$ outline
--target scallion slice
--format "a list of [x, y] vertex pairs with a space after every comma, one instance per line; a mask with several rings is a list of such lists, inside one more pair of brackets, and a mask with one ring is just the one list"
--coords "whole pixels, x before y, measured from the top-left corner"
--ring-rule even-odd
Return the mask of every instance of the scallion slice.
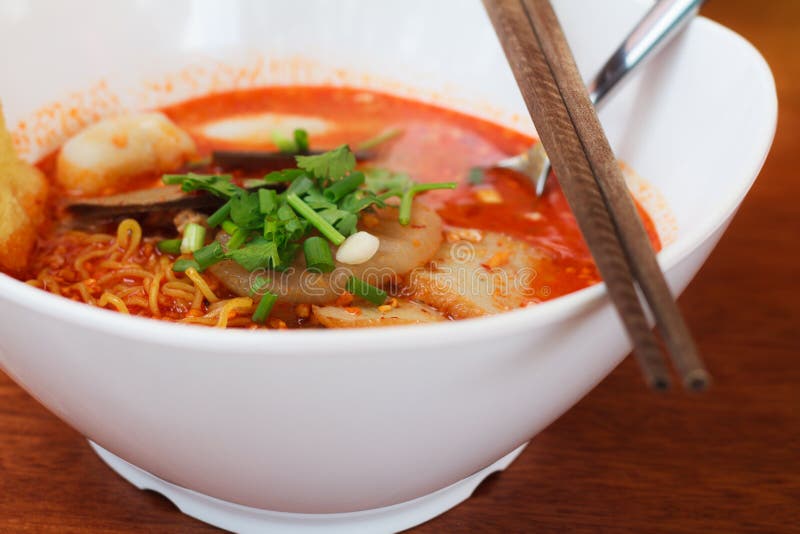
[[306, 176], [300, 176], [294, 180], [286, 190], [287, 195], [292, 194], [300, 195], [306, 192], [314, 186], [314, 182]]
[[278, 228], [278, 221], [271, 217], [265, 218], [264, 230], [263, 234], [264, 238], [271, 241], [275, 241]]
[[228, 250], [235, 250], [240, 248], [245, 242], [247, 238], [247, 232], [241, 228], [237, 228], [231, 236], [231, 237], [227, 243]]
[[314, 272], [330, 272], [335, 268], [333, 257], [327, 240], [318, 236], [312, 236], [303, 242], [303, 247], [307, 270]]
[[271, 132], [271, 139], [273, 143], [278, 149], [281, 153], [288, 154], [295, 154], [297, 151], [297, 147], [295, 141], [292, 139], [286, 138], [279, 130], [275, 130]]
[[159, 241], [157, 244], [157, 249], [163, 253], [175, 255], [181, 255], [181, 248], [182, 238], [177, 238], [175, 239], [171, 239]]
[[324, 236], [337, 246], [344, 242], [345, 238], [340, 232], [324, 219], [314, 210], [303, 201], [297, 194], [289, 193], [286, 198], [289, 205], [301, 216], [307, 220]]
[[229, 200], [209, 217], [207, 221], [210, 227], [214, 228], [218, 226], [228, 219], [231, 209], [232, 201]]
[[358, 297], [362, 298], [376, 305], [381, 305], [386, 301], [388, 294], [384, 291], [352, 275], [348, 280], [346, 286], [347, 291]]
[[365, 182], [365, 177], [363, 173], [355, 171], [349, 175], [334, 183], [324, 190], [323, 194], [329, 201], [336, 202], [348, 194], [355, 190]]
[[259, 206], [261, 214], [267, 214], [271, 213], [277, 209], [278, 201], [276, 190], [262, 188], [258, 190], [259, 200]]
[[263, 324], [266, 320], [270, 313], [278, 297], [274, 294], [268, 291], [262, 295], [262, 296], [252, 317], [252, 321], [256, 323]]
[[271, 282], [271, 279], [264, 276], [258, 276], [251, 285], [249, 293], [251, 297], [260, 294], [262, 289]]
[[194, 259], [199, 267], [198, 271], [202, 272], [210, 266], [223, 260], [225, 256], [221, 244], [217, 241], [216, 241], [194, 252]]
[[198, 263], [193, 259], [180, 258], [174, 262], [172, 269], [175, 272], [184, 272], [190, 268], [193, 268], [199, 272], [201, 270]]
[[238, 226], [231, 221], [227, 220], [223, 221], [221, 225], [223, 230], [227, 233], [232, 236], [239, 228]]
[[196, 223], [188, 223], [184, 229], [183, 238], [180, 247], [180, 251], [183, 253], [191, 253], [199, 249], [204, 246], [206, 234], [206, 228]]

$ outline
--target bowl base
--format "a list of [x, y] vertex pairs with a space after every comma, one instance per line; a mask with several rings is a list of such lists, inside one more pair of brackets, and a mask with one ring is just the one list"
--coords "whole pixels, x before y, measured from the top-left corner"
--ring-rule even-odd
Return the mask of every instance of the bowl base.
[[482, 481], [492, 473], [506, 469], [517, 457], [527, 445], [526, 443], [484, 469], [456, 483], [427, 495], [402, 503], [381, 508], [345, 513], [323, 514], [309, 514], [278, 512], [248, 507], [221, 500], [169, 483], [133, 465], [109, 452], [93, 442], [88, 441], [92, 448], [111, 469], [139, 489], [156, 491], [171, 501], [182, 513], [204, 522], [230, 531], [243, 533], [276, 532], [295, 534], [315, 533], [398, 532], [418, 525], [435, 517], [456, 506], [468, 498]]

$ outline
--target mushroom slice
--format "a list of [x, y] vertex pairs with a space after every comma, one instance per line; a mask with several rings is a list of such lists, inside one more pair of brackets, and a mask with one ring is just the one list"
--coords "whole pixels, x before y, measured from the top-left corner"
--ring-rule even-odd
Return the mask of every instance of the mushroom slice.
[[312, 306], [312, 312], [314, 317], [319, 323], [328, 328], [354, 328], [431, 323], [448, 320], [441, 312], [427, 305], [410, 300], [398, 299], [397, 306], [367, 307], [350, 307], [346, 308], [335, 306]]

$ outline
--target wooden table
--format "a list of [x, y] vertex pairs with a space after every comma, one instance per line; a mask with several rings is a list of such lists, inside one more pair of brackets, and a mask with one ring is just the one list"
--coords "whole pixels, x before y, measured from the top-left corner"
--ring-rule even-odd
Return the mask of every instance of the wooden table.
[[[717, 383], [708, 395], [696, 396], [677, 391], [663, 397], [645, 390], [631, 358], [566, 415], [538, 436], [509, 470], [484, 482], [473, 497], [456, 509], [416, 529], [420, 532], [531, 531], [731, 532], [748, 530], [766, 532], [800, 530], [800, 231], [800, 0], [712, 0], [704, 13], [748, 37], [767, 56], [777, 79], [781, 112], [776, 142], [764, 171], [714, 254], [680, 301]], [[0, 532], [211, 532], [212, 528], [180, 514], [169, 502], [154, 493], [138, 491], [111, 472], [91, 451], [82, 437], [59, 421], [0, 373]]]

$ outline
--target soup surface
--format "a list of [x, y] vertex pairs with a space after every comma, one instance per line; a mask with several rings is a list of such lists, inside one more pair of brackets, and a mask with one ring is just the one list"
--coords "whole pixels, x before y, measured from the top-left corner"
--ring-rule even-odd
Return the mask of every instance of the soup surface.
[[[526, 150], [536, 140], [495, 124], [449, 110], [377, 92], [327, 87], [276, 87], [211, 95], [160, 110], [179, 132], [159, 130], [174, 145], [193, 146], [175, 160], [156, 162], [151, 150], [119, 172], [121, 156], [87, 156], [70, 144], [38, 164], [51, 183], [46, 219], [26, 268], [16, 276], [28, 283], [67, 298], [137, 316], [222, 327], [267, 328], [374, 326], [430, 322], [479, 316], [535, 304], [598, 283], [599, 275], [558, 184], [553, 178], [544, 197], [537, 200], [529, 179], [508, 169], [473, 170]], [[209, 224], [208, 215], [218, 209], [155, 209], [146, 214], [85, 220], [66, 208], [78, 198], [110, 196], [144, 189], [165, 190], [163, 173], [188, 176], [230, 175], [231, 183], [245, 187], [269, 171], [244, 164], [223, 169], [211, 155], [215, 151], [267, 151], [303, 149], [295, 134], [300, 130], [307, 135], [312, 152], [348, 144], [356, 154], [357, 167], [344, 175], [364, 172], [367, 188], [399, 178], [407, 192], [411, 185], [454, 182], [456, 187], [422, 192], [413, 197], [410, 223], [397, 223], [403, 192], [357, 213], [358, 225], [342, 233], [366, 233], [359, 247], [325, 242], [337, 260], [321, 271], [312, 269], [305, 239], [326, 236], [313, 228], [296, 238], [291, 258], [281, 258], [282, 265], [242, 261], [229, 246], [236, 238], [232, 215], [222, 226]], [[200, 269], [191, 266], [199, 251], [186, 249], [188, 228], [203, 227], [202, 245], [224, 255], [224, 260]], [[242, 243], [250, 251], [270, 245], [269, 222], [261, 221]], [[111, 135], [109, 142], [120, 150], [133, 150], [138, 134], [126, 131]], [[74, 169], [87, 160], [107, 167], [104, 173], [88, 173]], [[647, 214], [639, 209], [655, 248], [660, 248], [658, 236]], [[378, 247], [360, 264], [347, 259], [346, 246], [363, 255]], [[288, 216], [304, 217], [294, 203]], [[310, 205], [316, 197], [307, 192], [300, 195]], [[287, 194], [277, 190], [278, 203]]]

